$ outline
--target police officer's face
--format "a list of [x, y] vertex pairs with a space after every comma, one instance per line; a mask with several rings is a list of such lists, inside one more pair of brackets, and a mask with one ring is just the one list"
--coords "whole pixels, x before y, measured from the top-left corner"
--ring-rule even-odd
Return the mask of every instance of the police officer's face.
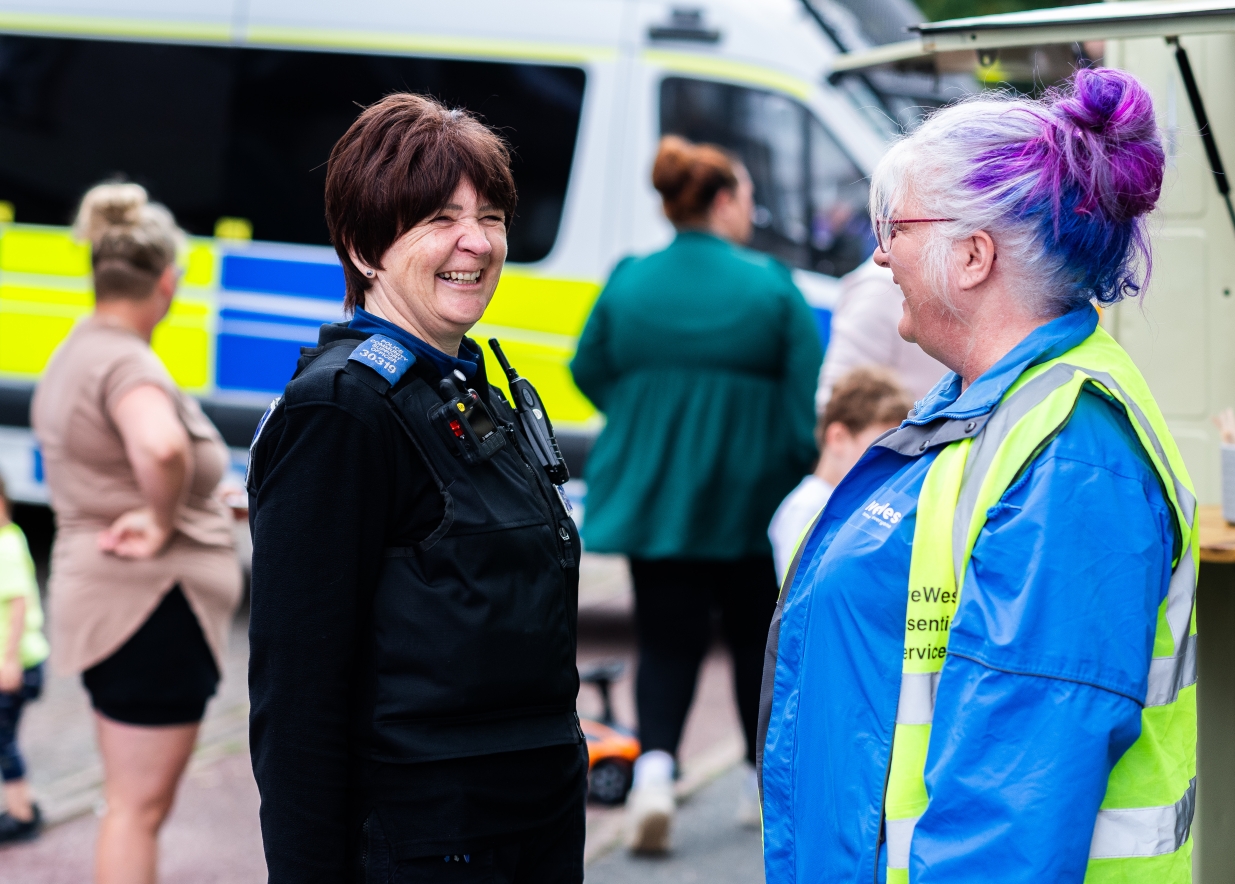
[[460, 338], [480, 319], [495, 291], [507, 252], [505, 213], [480, 198], [470, 181], [464, 179], [440, 212], [421, 222], [395, 241], [383, 256], [371, 289], [366, 293], [366, 304], [377, 308], [379, 314], [401, 325], [408, 324], [414, 333], [448, 353], [456, 353]]

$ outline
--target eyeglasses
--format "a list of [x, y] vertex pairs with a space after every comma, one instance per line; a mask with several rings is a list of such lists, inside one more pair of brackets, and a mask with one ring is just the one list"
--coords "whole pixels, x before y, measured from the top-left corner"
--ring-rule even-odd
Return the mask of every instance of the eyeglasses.
[[872, 227], [879, 246], [885, 253], [890, 251], [891, 242], [895, 235], [897, 225], [921, 223], [930, 223], [951, 222], [957, 220], [948, 218], [906, 219], [886, 218], [872, 220]]

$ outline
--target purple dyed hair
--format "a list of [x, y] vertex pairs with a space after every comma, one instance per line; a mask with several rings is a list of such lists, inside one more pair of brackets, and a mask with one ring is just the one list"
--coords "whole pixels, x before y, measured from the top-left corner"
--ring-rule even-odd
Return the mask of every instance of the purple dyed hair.
[[[1081, 69], [1066, 87], [1037, 101], [1003, 95], [982, 97], [943, 109], [894, 146], [875, 172], [871, 212], [884, 216], [911, 192], [930, 217], [957, 218], [956, 222], [938, 226], [942, 246], [984, 228], [993, 236], [1002, 257], [1015, 267], [1039, 315], [1057, 315], [1091, 299], [1107, 305], [1141, 292], [1148, 278], [1151, 258], [1144, 216], [1153, 209], [1161, 191], [1164, 157], [1149, 93], [1133, 75], [1113, 69]], [[945, 273], [943, 249], [935, 248], [937, 283]]]

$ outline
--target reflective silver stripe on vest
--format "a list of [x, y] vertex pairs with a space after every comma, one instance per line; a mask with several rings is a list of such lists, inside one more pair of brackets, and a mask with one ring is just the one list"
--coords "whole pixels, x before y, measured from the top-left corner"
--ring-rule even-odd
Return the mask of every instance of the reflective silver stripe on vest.
[[1186, 638], [1183, 653], [1172, 657], [1156, 657], [1151, 660], [1148, 679], [1148, 692], [1144, 706], [1150, 707], [1167, 705], [1175, 701], [1180, 690], [1197, 682], [1197, 637], [1194, 633]]
[[[1091, 859], [1107, 859], [1155, 856], [1174, 852], [1184, 845], [1188, 839], [1195, 811], [1196, 778], [1192, 778], [1185, 794], [1173, 806], [1099, 810], [1089, 851]], [[908, 868], [913, 833], [920, 816], [897, 820], [885, 820], [888, 868]]]
[[896, 723], [908, 725], [931, 724], [941, 672], [930, 673], [903, 673], [897, 708]]
[[890, 819], [885, 819], [885, 827], [887, 850], [887, 868], [909, 868], [910, 847], [915, 826], [920, 817], [914, 817], [894, 820]]
[[1028, 382], [1000, 405], [974, 440], [966, 462], [961, 489], [954, 516], [954, 570], [958, 591], [962, 583], [969, 529], [983, 481], [993, 462], [1000, 447], [1015, 425], [1054, 391], [1068, 382], [1074, 376], [1075, 369], [1057, 364]]
[[[1195, 809], [1197, 779], [1193, 777], [1184, 795], [1173, 806], [1101, 810], [1098, 814], [1091, 844], [1090, 859], [1096, 859], [1157, 856], [1174, 852], [1184, 845], [1188, 839]], [[891, 848], [890, 831], [889, 827], [889, 857]]]

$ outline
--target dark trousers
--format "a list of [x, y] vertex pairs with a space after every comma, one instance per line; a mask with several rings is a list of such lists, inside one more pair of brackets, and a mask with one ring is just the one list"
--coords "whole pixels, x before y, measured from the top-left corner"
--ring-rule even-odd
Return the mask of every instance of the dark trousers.
[[754, 764], [758, 710], [765, 645], [779, 590], [771, 556], [725, 561], [677, 559], [631, 559], [639, 653], [636, 697], [642, 751], [662, 750], [676, 756], [685, 721], [693, 699], [700, 667], [711, 643], [713, 611], [719, 611], [723, 634], [732, 655], [735, 693], [746, 742], [747, 760]]
[[23, 779], [26, 772], [24, 761], [17, 745], [17, 731], [25, 704], [39, 697], [43, 689], [44, 668], [42, 663], [24, 670], [21, 687], [16, 691], [11, 693], [0, 692], [0, 775], [5, 783]]

